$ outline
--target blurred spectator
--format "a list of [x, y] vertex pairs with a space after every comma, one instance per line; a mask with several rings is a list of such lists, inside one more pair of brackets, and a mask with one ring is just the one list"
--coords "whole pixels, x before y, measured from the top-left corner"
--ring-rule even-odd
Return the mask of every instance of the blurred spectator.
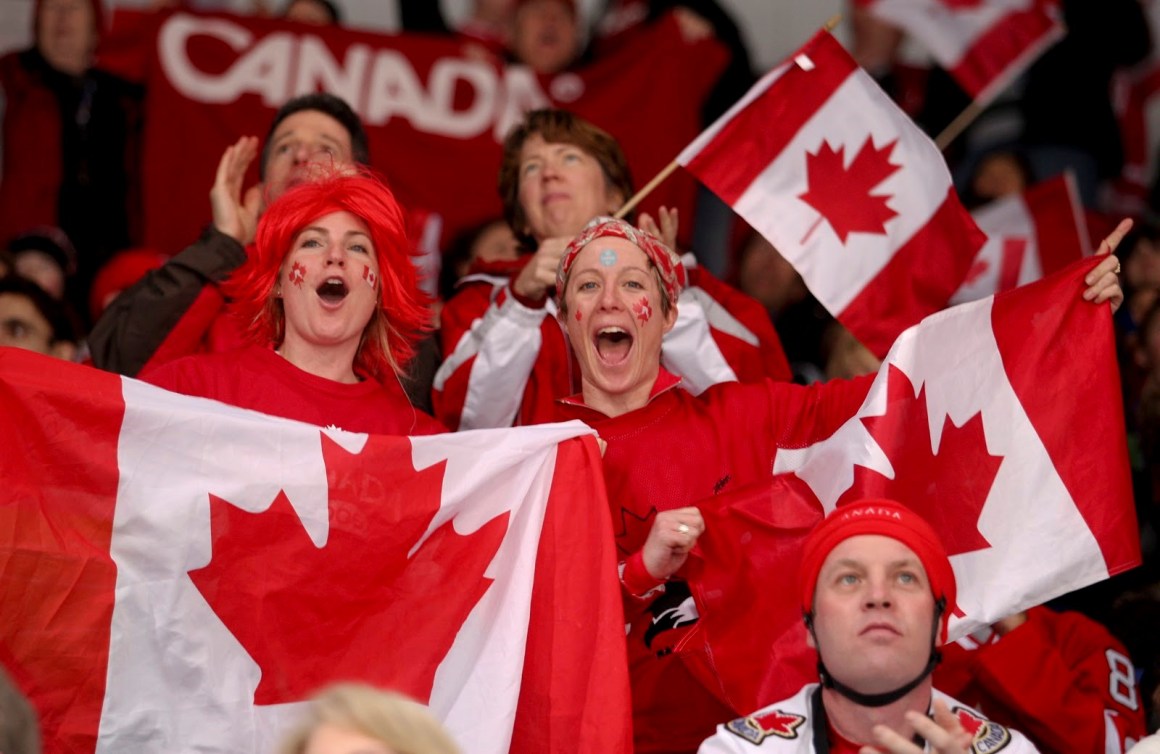
[[526, 65], [539, 74], [551, 75], [566, 69], [579, 59], [581, 51], [580, 28], [574, 0], [517, 0], [516, 8], [513, 19], [509, 50], [515, 60]]
[[439, 2], [399, 2], [399, 9], [401, 26], [405, 31], [441, 35], [455, 35], [475, 46], [468, 49], [481, 49], [496, 57], [502, 57], [505, 53], [510, 37], [512, 18], [518, 0], [473, 0], [468, 17], [454, 29], [444, 19]]
[[92, 321], [97, 321], [108, 306], [121, 292], [135, 284], [149, 272], [159, 268], [168, 260], [167, 256], [153, 250], [141, 248], [124, 250], [113, 256], [99, 271], [91, 288], [89, 302], [89, 311]]
[[801, 277], [792, 266], [763, 236], [754, 232], [742, 247], [738, 260], [737, 287], [764, 305], [774, 325], [792, 369], [795, 383], [806, 384], [826, 380], [825, 370], [839, 326], [833, 318], [808, 290]]
[[439, 290], [442, 300], [446, 301], [453, 295], [459, 281], [472, 272], [487, 272], [496, 266], [503, 267], [518, 260], [520, 256], [519, 245], [506, 221], [501, 218], [497, 218], [469, 229], [455, 238], [444, 255], [440, 278]]
[[1123, 165], [1122, 144], [1110, 94], [1110, 81], [1117, 68], [1132, 65], [1144, 59], [1151, 49], [1151, 40], [1143, 10], [1138, 0], [1107, 0], [1095, 3], [1090, 0], [1061, 0], [1067, 35], [1034, 63], [1028, 71], [1021, 102], [1024, 125], [1023, 139], [1037, 180], [1049, 178], [1069, 167], [1074, 170], [1083, 202], [1089, 208], [1096, 206], [1099, 182], [1119, 175]]
[[67, 360], [73, 360], [77, 352], [76, 334], [68, 315], [62, 303], [52, 298], [33, 282], [17, 276], [11, 275], [0, 279], [0, 346], [16, 347]]
[[970, 175], [968, 187], [963, 197], [964, 205], [970, 210], [1001, 198], [1021, 193], [1032, 183], [1032, 172], [1030, 164], [1024, 154], [1016, 148], [998, 148], [983, 154], [976, 162]]
[[4, 671], [0, 668], [0, 751], [4, 754], [41, 754], [41, 744], [37, 716], [32, 706]]
[[68, 238], [59, 228], [45, 226], [33, 229], [13, 239], [9, 244], [16, 273], [36, 283], [56, 300], [64, 300], [67, 283], [76, 270], [76, 252]]
[[283, 754], [424, 754], [458, 754], [459, 749], [426, 707], [397, 693], [379, 690], [365, 684], [346, 683], [332, 685], [319, 692], [311, 701], [305, 721], [287, 737], [279, 751]]
[[313, 25], [330, 26], [340, 26], [342, 22], [341, 14], [337, 5], [331, 0], [290, 0], [282, 14], [285, 19]]
[[137, 159], [140, 89], [91, 67], [101, 28], [101, 4], [99, 0], [38, 0], [34, 16], [34, 47], [0, 57], [0, 85], [6, 105], [3, 122], [3, 176], [0, 180], [0, 238], [6, 239], [34, 225], [59, 226], [77, 249], [75, 291], [68, 294], [83, 310], [88, 287], [96, 271], [115, 250], [130, 246], [138, 213]]

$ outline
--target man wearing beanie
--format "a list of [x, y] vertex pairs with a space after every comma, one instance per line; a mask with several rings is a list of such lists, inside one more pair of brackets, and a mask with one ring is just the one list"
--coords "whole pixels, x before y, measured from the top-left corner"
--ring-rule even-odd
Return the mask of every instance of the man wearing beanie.
[[986, 719], [981, 714], [932, 688], [931, 673], [939, 660], [938, 645], [946, 641], [947, 619], [955, 607], [956, 587], [954, 574], [944, 549], [933, 529], [912, 511], [892, 500], [866, 500], [834, 510], [811, 534], [804, 547], [800, 571], [801, 603], [810, 646], [817, 649], [820, 684], [808, 684], [795, 696], [718, 727], [718, 733], [703, 743], [701, 753], [771, 751], [841, 754], [879, 752], [917, 754], [924, 751], [952, 754], [1037, 751], [1024, 736]]

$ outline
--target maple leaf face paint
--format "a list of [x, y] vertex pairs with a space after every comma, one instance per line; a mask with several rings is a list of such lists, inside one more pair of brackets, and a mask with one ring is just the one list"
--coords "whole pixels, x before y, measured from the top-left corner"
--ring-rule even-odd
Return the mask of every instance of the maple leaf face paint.
[[359, 217], [347, 212], [335, 212], [310, 222], [295, 238], [284, 262], [290, 271], [287, 276], [292, 285], [283, 291], [283, 308], [285, 319], [283, 353], [306, 350], [343, 344], [350, 347], [352, 361], [363, 333], [379, 304], [377, 285], [379, 271], [373, 243], [366, 225]]
[[293, 264], [288, 277], [289, 282], [298, 287], [301, 287], [304, 283], [306, 271], [305, 267], [299, 262], [295, 261]]
[[585, 401], [594, 406], [611, 401], [643, 405], [659, 372], [661, 341], [675, 319], [675, 309], [665, 316], [653, 316], [662, 296], [657, 276], [649, 256], [626, 238], [603, 237], [580, 250], [572, 265], [564, 291], [566, 309], [574, 314], [566, 322], [569, 339], [580, 366]]
[[643, 324], [648, 322], [652, 314], [652, 310], [648, 297], [642, 296], [639, 300], [632, 305], [632, 310], [639, 321]]

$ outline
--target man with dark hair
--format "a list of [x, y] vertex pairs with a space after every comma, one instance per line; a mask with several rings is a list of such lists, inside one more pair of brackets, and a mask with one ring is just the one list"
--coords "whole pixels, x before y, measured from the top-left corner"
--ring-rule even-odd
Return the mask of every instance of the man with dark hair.
[[89, 339], [94, 366], [134, 377], [151, 360], [161, 361], [200, 350], [224, 350], [241, 344], [235, 333], [217, 321], [223, 301], [217, 285], [245, 261], [262, 209], [295, 184], [310, 179], [313, 170], [370, 161], [366, 134], [358, 117], [344, 100], [327, 93], [311, 93], [289, 100], [275, 115], [261, 153], [260, 175], [262, 182], [243, 192], [243, 181], [249, 165], [258, 155], [258, 137], [244, 136], [224, 151], [210, 193], [213, 220], [197, 241], [115, 299], [94, 327]]
[[0, 347], [15, 347], [67, 360], [73, 360], [77, 350], [75, 329], [63, 303], [53, 298], [34, 282], [15, 275], [0, 278]]
[[817, 650], [820, 684], [808, 684], [797, 695], [725, 724], [700, 747], [701, 754], [725, 753], [748, 754], [757, 750], [791, 752], [854, 752], [869, 749], [897, 754], [992, 752], [1036, 752], [1035, 748], [1022, 734], [1009, 730], [933, 688], [931, 673], [940, 660], [938, 645], [946, 642], [948, 617], [956, 607], [956, 578], [942, 543], [930, 525], [905, 506], [891, 500], [866, 500], [835, 509], [810, 535], [804, 546], [799, 576], [801, 603], [810, 646]]

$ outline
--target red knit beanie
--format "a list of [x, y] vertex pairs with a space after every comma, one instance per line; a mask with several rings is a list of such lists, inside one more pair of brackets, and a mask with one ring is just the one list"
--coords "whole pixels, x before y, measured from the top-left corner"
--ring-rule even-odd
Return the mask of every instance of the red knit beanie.
[[[807, 616], [813, 612], [817, 580], [825, 558], [842, 542], [857, 535], [880, 535], [897, 540], [912, 550], [918, 557], [926, 572], [934, 599], [946, 601], [943, 615], [948, 615], [955, 609], [957, 591], [954, 573], [940, 538], [927, 522], [911, 510], [897, 502], [884, 499], [868, 499], [838, 508], [827, 516], [811, 533], [804, 546], [800, 572], [802, 609]], [[947, 629], [945, 623], [938, 640], [940, 644], [945, 642]]]

